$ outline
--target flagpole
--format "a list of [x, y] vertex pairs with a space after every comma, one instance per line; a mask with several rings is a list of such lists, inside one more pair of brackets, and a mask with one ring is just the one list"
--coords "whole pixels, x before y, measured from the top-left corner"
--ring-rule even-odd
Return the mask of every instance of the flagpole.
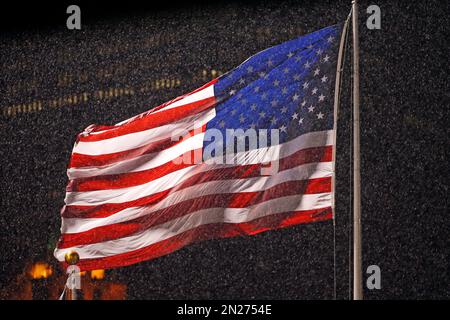
[[360, 137], [359, 84], [359, 50], [358, 27], [358, 8], [357, 1], [353, 0], [352, 5], [353, 44], [353, 183], [354, 187], [353, 194], [353, 205], [354, 209], [353, 216], [353, 256], [354, 260], [353, 273], [353, 300], [362, 300], [363, 298], [362, 282], [361, 251], [361, 216], [360, 183]]

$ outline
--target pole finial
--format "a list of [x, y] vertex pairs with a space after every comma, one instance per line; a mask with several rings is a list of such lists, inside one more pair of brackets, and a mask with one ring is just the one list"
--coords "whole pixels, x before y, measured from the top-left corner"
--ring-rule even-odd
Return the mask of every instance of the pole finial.
[[70, 265], [76, 265], [78, 263], [79, 259], [79, 254], [75, 251], [70, 251], [65, 254], [65, 261]]

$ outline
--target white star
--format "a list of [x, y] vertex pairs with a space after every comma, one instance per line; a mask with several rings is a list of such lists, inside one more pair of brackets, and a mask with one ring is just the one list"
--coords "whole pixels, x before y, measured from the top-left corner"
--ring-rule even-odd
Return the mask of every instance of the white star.
[[284, 87], [282, 90], [282, 94], [285, 95], [283, 94], [287, 94], [288, 90], [287, 87]]
[[266, 75], [265, 72], [260, 72], [259, 75], [261, 78], [265, 76]]
[[250, 65], [247, 69], [248, 73], [254, 72], [253, 71], [253, 67], [251, 66]]
[[220, 128], [224, 128], [225, 124], [226, 123], [222, 120], [219, 124], [219, 126]]
[[330, 58], [328, 55], [326, 55], [323, 60], [325, 61], [323, 62], [328, 62]]
[[229, 92], [230, 95], [234, 95], [236, 93], [236, 89], [235, 91], [234, 89]]
[[295, 59], [296, 62], [299, 62], [301, 59], [300, 55], [299, 57], [298, 55]]
[[232, 110], [231, 113], [233, 115], [235, 115], [237, 111], [236, 110]]
[[310, 68], [311, 65], [309, 61], [307, 61], [304, 65], [304, 66], [306, 69]]
[[273, 62], [270, 60], [268, 60], [267, 64], [269, 67], [273, 65]]
[[298, 124], [302, 124], [304, 119], [305, 118], [300, 118], [298, 122]]
[[254, 92], [256, 93], [259, 92], [260, 87], [258, 86], [254, 88]]
[[281, 132], [285, 132], [286, 134], [286, 129], [287, 129], [285, 125], [284, 124], [279, 128]]
[[308, 109], [309, 112], [313, 112], [315, 107], [314, 107], [311, 105]]
[[239, 83], [240, 84], [244, 84], [245, 82], [246, 81], [242, 78], [240, 78]]
[[265, 116], [265, 111], [264, 113], [263, 111], [259, 113], [259, 116], [262, 118], [266, 117]]
[[278, 86], [279, 85], [279, 81], [277, 80], [276, 79], [273, 83], [274, 86]]
[[298, 113], [294, 113], [292, 116], [292, 120], [298, 119]]
[[322, 82], [326, 82], [326, 81], [328, 78], [324, 75], [321, 79]]
[[304, 101], [301, 103], [301, 105], [303, 108], [306, 104], [306, 100], [302, 100]]
[[239, 119], [240, 123], [243, 123], [245, 120], [245, 118], [243, 114], [241, 114]]
[[295, 101], [298, 100], [299, 96], [296, 92], [292, 98], [294, 102]]
[[242, 105], [244, 105], [248, 102], [247, 101], [246, 99], [242, 99], [241, 102]]
[[283, 69], [283, 71], [286, 75], [289, 71], [289, 67], [288, 69], [287, 67]]
[[327, 42], [329, 43], [333, 42], [334, 38], [334, 37], [331, 36], [327, 38]]
[[322, 94], [319, 96], [319, 101], [322, 102], [320, 101], [324, 101], [325, 96]]
[[318, 68], [316, 68], [314, 72], [314, 76], [315, 76], [319, 75], [320, 69]]
[[281, 109], [281, 113], [286, 113], [288, 109], [286, 108], [288, 107], [284, 107]]
[[312, 90], [312, 93], [314, 96], [317, 92], [318, 88], [316, 87]]
[[250, 128], [255, 129], [256, 126], [253, 122], [250, 126]]
[[278, 101], [276, 100], [272, 100], [271, 103], [272, 107], [275, 107], [278, 103]]
[[294, 54], [291, 52], [289, 52], [287, 56], [289, 58], [291, 58]]
[[274, 117], [271, 119], [271, 123], [274, 125], [275, 125], [277, 121], [276, 117]]
[[310, 43], [307, 47], [308, 49], [312, 49], [313, 47], [312, 43], [311, 45]]
[[316, 55], [321, 55], [323, 52], [323, 50], [319, 48], [316, 52], [318, 54]]
[[309, 87], [309, 83], [306, 81], [305, 83], [304, 81], [303, 88], [303, 89], [307, 89]]
[[252, 104], [250, 107], [252, 111], [255, 111], [257, 107], [257, 105], [256, 104]]
[[300, 75], [299, 74], [295, 74], [293, 77], [294, 80], [297, 81], [300, 79]]
[[319, 119], [323, 119], [324, 114], [320, 112], [317, 114], [317, 118]]
[[267, 93], [265, 92], [261, 95], [261, 99], [264, 100], [268, 99], [267, 98]]

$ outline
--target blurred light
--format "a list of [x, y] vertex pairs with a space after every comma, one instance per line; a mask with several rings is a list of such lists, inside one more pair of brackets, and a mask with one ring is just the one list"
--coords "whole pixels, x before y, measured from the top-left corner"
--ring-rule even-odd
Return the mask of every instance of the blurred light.
[[53, 272], [51, 266], [44, 262], [37, 262], [37, 263], [33, 265], [30, 271], [30, 276], [34, 279], [45, 279], [51, 276]]
[[92, 270], [91, 273], [91, 279], [96, 280], [102, 280], [104, 277], [105, 271], [103, 269], [99, 269], [97, 270]]

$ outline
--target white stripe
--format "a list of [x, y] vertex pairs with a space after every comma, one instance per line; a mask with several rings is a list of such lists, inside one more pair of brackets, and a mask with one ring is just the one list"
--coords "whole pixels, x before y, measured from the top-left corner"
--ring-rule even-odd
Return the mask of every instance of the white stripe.
[[165, 107], [155, 111], [154, 113], [156, 113], [168, 110], [177, 107], [191, 103], [209, 98], [214, 96], [214, 85], [211, 85], [199, 91], [193, 93], [183, 98], [165, 106]]
[[120, 122], [114, 126], [120, 126], [129, 122], [139, 117], [142, 117], [146, 115], [155, 113], [169, 109], [175, 107], [183, 105], [197, 101], [209, 98], [214, 96], [214, 84], [213, 84], [197, 92], [191, 94], [179, 100], [176, 98], [171, 100], [176, 102], [170, 103], [162, 109], [158, 110], [152, 110], [145, 112], [141, 114]]
[[[276, 160], [290, 155], [302, 149], [325, 146], [329, 146], [333, 144], [333, 130], [312, 132], [300, 136], [295, 139], [280, 145], [243, 152], [236, 155], [235, 162], [241, 165], [264, 163]], [[153, 161], [155, 154], [146, 155], [100, 167], [68, 168], [67, 173], [70, 179], [74, 179], [88, 177], [141, 171], [151, 169], [162, 164], [169, 162], [183, 153], [179, 153], [175, 156], [170, 152], [166, 162], [160, 161], [156, 166]], [[158, 156], [158, 159], [163, 160], [163, 158]]]
[[131, 236], [99, 243], [84, 245], [68, 248], [55, 250], [55, 257], [60, 261], [64, 261], [64, 256], [68, 251], [73, 250], [77, 251], [82, 259], [102, 258], [140, 249], [203, 225], [225, 222], [226, 223], [237, 223], [248, 222], [263, 217], [278, 213], [325, 208], [331, 206], [331, 193], [324, 193], [320, 194], [297, 195], [279, 198], [271, 200], [246, 208], [218, 208], [201, 210], [172, 220], [158, 226], [153, 227], [137, 234]]
[[[162, 200], [154, 205], [145, 207], [133, 207], [125, 209], [110, 216], [102, 218], [63, 218], [61, 233], [76, 233], [86, 231], [98, 227], [127, 221], [151, 214], [151, 213], [174, 205], [178, 203], [203, 196], [216, 194], [264, 191], [281, 183], [290, 181], [303, 180], [327, 177], [331, 177], [332, 173], [332, 162], [321, 162], [317, 163], [304, 164], [291, 169], [282, 171], [273, 176], [248, 178], [244, 179], [222, 180], [207, 182], [179, 190], [175, 190]], [[171, 177], [166, 182], [169, 186], [177, 178]], [[192, 171], [188, 176], [197, 173]], [[178, 176], [182, 177], [185, 171]], [[193, 167], [187, 168], [192, 170]], [[175, 182], [172, 186], [177, 184]]]
[[67, 169], [67, 174], [70, 179], [84, 178], [89, 177], [114, 174], [136, 172], [151, 169], [167, 163], [175, 159], [189, 151], [202, 148], [203, 146], [204, 133], [199, 133], [173, 146], [158, 152], [147, 154], [134, 158], [99, 167], [93, 167], [71, 168]]
[[199, 128], [215, 117], [215, 108], [184, 119], [182, 121], [142, 131], [127, 134], [120, 136], [102, 140], [89, 142], [81, 141], [74, 145], [73, 153], [76, 153], [88, 155], [98, 155], [114, 153], [129, 150], [143, 146], [153, 142], [172, 137], [173, 134], [183, 130], [184, 132]]
[[[266, 163], [284, 158], [300, 150], [310, 148], [327, 146], [331, 146], [334, 142], [333, 138], [334, 134], [334, 130], [330, 130], [326, 131], [310, 132], [298, 137], [286, 143], [264, 148], [262, 148], [241, 152], [234, 155], [232, 161], [237, 164], [242, 165], [246, 165]], [[220, 159], [221, 157], [210, 160], [214, 163], [215, 159]]]

